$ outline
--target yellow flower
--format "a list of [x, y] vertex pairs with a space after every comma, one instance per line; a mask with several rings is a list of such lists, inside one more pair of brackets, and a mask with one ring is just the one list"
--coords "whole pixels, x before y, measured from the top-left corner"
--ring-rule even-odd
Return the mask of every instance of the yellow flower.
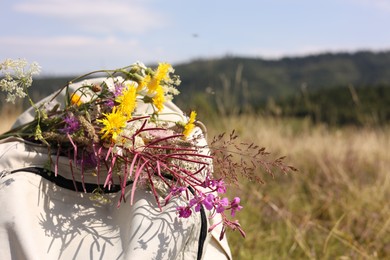
[[75, 105], [80, 106], [83, 102], [82, 103], [81, 98], [78, 94], [74, 93], [71, 95], [71, 99], [70, 101], [72, 105]]
[[99, 122], [103, 124], [105, 126], [101, 129], [100, 133], [104, 133], [101, 139], [104, 139], [111, 135], [113, 140], [115, 141], [118, 136], [122, 131], [125, 126], [127, 121], [126, 116], [124, 116], [120, 110], [117, 110], [117, 107], [114, 107], [111, 113], [107, 114], [103, 113], [105, 117], [104, 119], [96, 120]]
[[152, 99], [154, 104], [158, 110], [158, 112], [161, 112], [164, 107], [165, 100], [164, 91], [162, 87], [160, 86], [158, 86], [156, 90], [156, 94], [155, 95]]
[[155, 92], [160, 83], [160, 82], [157, 78], [153, 77], [154, 78], [151, 78], [147, 86], [148, 90], [149, 95], [150, 94]]
[[190, 114], [190, 116], [189, 120], [185, 126], [184, 125], [184, 129], [183, 134], [185, 138], [188, 138], [191, 133], [193, 130], [195, 126], [194, 123], [196, 119], [196, 115], [197, 115], [195, 111], [193, 111]]
[[126, 83], [126, 88], [121, 95], [116, 98], [116, 100], [119, 104], [119, 109], [121, 112], [126, 118], [128, 120], [132, 118], [132, 114], [136, 106], [136, 91], [137, 89], [135, 83]]
[[157, 69], [156, 75], [155, 77], [160, 80], [160, 81], [168, 78], [169, 73], [172, 69], [172, 66], [168, 63], [159, 63], [159, 65]]
[[148, 83], [147, 88], [148, 86], [148, 93], [152, 93], [156, 91], [162, 80], [167, 79], [168, 79], [169, 75], [169, 73], [172, 69], [171, 65], [167, 63], [159, 63], [159, 65], [156, 72]]
[[138, 86], [137, 91], [141, 91], [144, 88], [148, 86], [151, 80], [151, 76], [150, 75], [146, 75], [143, 79]]

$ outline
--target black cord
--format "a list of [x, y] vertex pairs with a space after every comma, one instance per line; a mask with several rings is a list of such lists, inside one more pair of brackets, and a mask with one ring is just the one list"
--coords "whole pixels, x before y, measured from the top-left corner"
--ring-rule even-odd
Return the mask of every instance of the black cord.
[[[101, 190], [104, 193], [115, 193], [120, 191], [121, 189], [120, 185], [114, 185], [108, 189], [108, 187], [104, 188], [100, 185], [91, 183], [84, 183], [80, 182], [67, 179], [59, 175], [55, 176], [55, 175], [52, 171], [39, 167], [26, 167], [28, 168], [23, 168], [11, 171], [11, 173], [22, 172], [28, 172], [36, 174], [56, 184], [57, 186], [74, 191], [78, 191], [83, 192], [85, 186], [85, 193], [92, 193], [97, 190]], [[126, 185], [132, 184], [132, 181], [128, 181]]]
[[[205, 211], [203, 205], [200, 205], [201, 226], [200, 234], [199, 236], [198, 249], [197, 260], [201, 260], [203, 253], [204, 245], [207, 235], [207, 219]], [[188, 187], [188, 188], [193, 195], [195, 195], [195, 191], [194, 190], [192, 187]]]

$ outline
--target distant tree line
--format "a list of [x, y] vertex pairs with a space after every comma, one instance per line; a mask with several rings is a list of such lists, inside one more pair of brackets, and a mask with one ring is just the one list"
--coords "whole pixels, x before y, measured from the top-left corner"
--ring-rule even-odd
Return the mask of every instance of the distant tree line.
[[182, 82], [181, 88], [183, 93], [178, 100], [181, 106], [188, 109], [195, 108], [199, 110], [205, 110], [207, 115], [214, 113], [221, 114], [241, 113], [252, 112], [282, 116], [308, 117], [317, 122], [323, 122], [331, 124], [383, 124], [389, 122], [390, 68], [390, 52], [373, 52], [364, 51], [353, 53], [328, 53], [296, 58], [284, 58], [277, 60], [268, 60], [253, 58], [227, 57], [221, 59], [203, 60], [198, 60], [176, 66], [177, 73], [181, 76]]
[[279, 100], [275, 105], [263, 107], [265, 112], [273, 115], [293, 117], [304, 117], [309, 118], [315, 122], [324, 122], [333, 125], [345, 125], [349, 124], [358, 125], [382, 125], [390, 122], [390, 85], [384, 86], [384, 85], [355, 88], [352, 85], [320, 90], [314, 93], [306, 92], [302, 92], [292, 97]]
[[[180, 86], [181, 94], [174, 100], [185, 111], [196, 109], [209, 116], [246, 113], [260, 113], [281, 116], [308, 117], [317, 122], [326, 122], [332, 124], [346, 124], [385, 123], [389, 122], [390, 60], [390, 51], [378, 52], [361, 51], [354, 53], [327, 53], [302, 57], [293, 57], [274, 60], [267, 60], [259, 58], [226, 57], [218, 59], [210, 59], [196, 60], [186, 63], [173, 65], [182, 82]], [[63, 86], [75, 76], [55, 78], [39, 78], [35, 80], [31, 89], [31, 93], [34, 100], [38, 100]], [[0, 94], [1, 105], [4, 99]]]

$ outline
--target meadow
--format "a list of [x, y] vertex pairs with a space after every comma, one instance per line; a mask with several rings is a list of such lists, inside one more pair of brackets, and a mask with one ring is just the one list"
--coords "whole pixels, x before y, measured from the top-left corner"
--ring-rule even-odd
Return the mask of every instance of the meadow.
[[276, 171], [273, 176], [258, 172], [263, 176], [264, 184], [259, 184], [242, 181], [240, 195], [245, 209], [237, 215], [247, 235], [243, 240], [238, 232], [229, 233], [230, 243], [235, 259], [390, 259], [390, 178], [389, 174], [390, 164], [390, 132], [388, 127], [374, 128], [369, 127], [359, 128], [354, 127], [330, 128], [323, 125], [314, 125], [307, 120], [264, 118], [253, 115], [225, 117], [208, 124], [210, 135], [217, 135], [221, 130], [229, 132], [233, 127], [239, 134], [241, 139], [254, 142], [266, 148], [270, 152], [269, 159], [287, 155], [285, 161], [300, 170], [287, 175]]
[[[243, 141], [253, 142], [266, 148], [270, 152], [269, 159], [286, 156], [285, 161], [300, 171], [287, 174], [276, 171], [273, 176], [259, 171], [265, 184], [258, 184], [242, 180], [238, 194], [241, 198], [244, 209], [236, 215], [240, 220], [242, 226], [246, 232], [247, 237], [243, 240], [238, 232], [229, 232], [228, 236], [234, 259], [390, 259], [390, 178], [389, 174], [390, 164], [390, 127], [336, 127], [330, 128], [324, 125], [313, 124], [308, 120], [283, 119], [250, 115], [236, 115], [220, 117], [218, 120], [206, 119], [209, 138], [224, 132], [229, 132], [234, 129]], [[0, 113], [1, 118], [0, 133], [7, 130], [21, 110], [4, 106]]]

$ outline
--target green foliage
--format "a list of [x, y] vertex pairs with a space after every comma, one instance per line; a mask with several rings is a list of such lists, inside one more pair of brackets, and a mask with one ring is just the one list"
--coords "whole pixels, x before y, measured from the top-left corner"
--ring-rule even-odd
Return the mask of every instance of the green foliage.
[[[386, 52], [368, 52], [325, 54], [291, 58], [284, 58], [277, 60], [267, 60], [256, 58], [227, 57], [219, 59], [197, 60], [187, 63], [174, 65], [176, 72], [180, 76], [182, 83], [179, 88], [182, 94], [174, 100], [184, 111], [197, 110], [199, 115], [205, 115], [211, 118], [216, 118], [222, 115], [233, 115], [251, 112], [281, 116], [308, 117], [317, 122], [324, 122], [330, 124], [381, 124], [389, 122], [389, 100], [390, 78], [390, 51]], [[72, 77], [60, 78], [38, 78], [33, 83], [30, 95], [34, 101], [46, 96], [67, 83]]]
[[331, 125], [346, 124], [364, 125], [369, 124], [384, 124], [389, 121], [390, 69], [390, 52], [360, 52], [352, 54], [348, 53], [314, 55], [300, 58], [286, 58], [272, 61], [260, 59], [227, 57], [222, 59], [208, 60], [199, 60], [176, 66], [177, 73], [181, 75], [182, 83], [181, 87], [183, 94], [178, 101], [183, 109], [196, 108], [201, 114], [205, 109], [206, 115], [214, 117], [221, 115], [232, 115], [256, 111], [262, 114], [293, 117], [308, 117], [317, 122], [324, 122]]
[[294, 97], [279, 102], [279, 106], [284, 116], [297, 117], [309, 117], [315, 122], [324, 122], [333, 125], [345, 125], [347, 124], [362, 125], [384, 124], [390, 121], [390, 91], [390, 87], [386, 86], [368, 87], [354, 88], [351, 86], [347, 87], [338, 87], [322, 90], [312, 93], [303, 91]]
[[381, 84], [390, 85], [390, 52], [359, 52], [351, 54], [349, 53], [327, 54], [315, 55], [298, 58], [285, 58], [278, 60], [266, 60], [258, 58], [250, 58], [228, 57], [220, 59], [206, 60], [198, 60], [185, 64], [175, 65], [177, 74], [180, 75], [183, 82], [181, 87], [188, 93], [195, 91], [204, 91], [208, 88], [216, 89], [221, 88], [220, 78], [222, 74], [233, 79], [238, 69], [242, 65], [242, 79], [246, 79], [251, 92], [252, 101], [266, 100], [269, 96], [276, 97], [285, 97], [296, 93], [300, 91], [302, 85], [306, 85], [310, 90], [316, 90], [336, 86], [346, 86], [351, 84], [356, 87]]

